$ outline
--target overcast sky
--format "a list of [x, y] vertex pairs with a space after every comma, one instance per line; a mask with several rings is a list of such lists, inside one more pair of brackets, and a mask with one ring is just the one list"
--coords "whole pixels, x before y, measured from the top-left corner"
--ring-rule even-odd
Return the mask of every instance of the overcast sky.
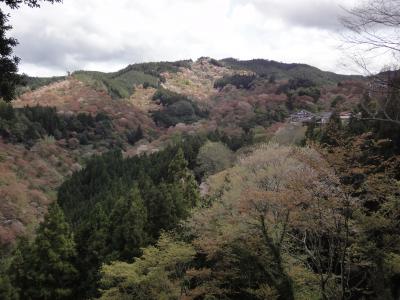
[[218, 59], [232, 57], [243, 59], [262, 58], [286, 62], [307, 63], [322, 69], [343, 73], [352, 72], [342, 66], [343, 54], [338, 47], [341, 43], [339, 36], [342, 27], [337, 17], [343, 13], [341, 6], [349, 6], [354, 0], [64, 0], [64, 4], [44, 5], [39, 10], [26, 7], [11, 11], [11, 23], [14, 27], [12, 34], [21, 42], [16, 49], [16, 54], [21, 57], [20, 71], [32, 75], [64, 75], [67, 70], [71, 71], [81, 69], [90, 70], [113, 71], [132, 63], [139, 62], [188, 59], [196, 59], [201, 56], [210, 56]]

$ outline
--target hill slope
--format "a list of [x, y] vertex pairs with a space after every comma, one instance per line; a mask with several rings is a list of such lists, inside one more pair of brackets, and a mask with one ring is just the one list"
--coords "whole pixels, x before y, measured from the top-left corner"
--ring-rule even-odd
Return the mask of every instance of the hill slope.
[[[288, 79], [304, 76], [318, 83], [331, 83], [354, 78], [347, 76], [324, 72], [306, 65], [286, 64], [263, 60], [241, 61], [226, 59], [219, 62], [210, 58], [202, 58], [194, 62], [186, 61], [137, 64], [131, 65], [117, 72], [108, 73], [84, 71], [78, 71], [67, 77], [41, 78], [28, 78], [24, 92], [13, 104], [14, 108], [20, 111], [19, 123], [13, 127], [0, 116], [0, 170], [0, 195], [5, 199], [0, 206], [0, 241], [12, 242], [16, 236], [25, 231], [31, 232], [46, 211], [47, 205], [54, 200], [59, 185], [74, 171], [82, 168], [91, 156], [120, 148], [126, 156], [156, 152], [163, 148], [181, 134], [202, 135], [214, 141], [221, 141], [235, 151], [242, 147], [270, 139], [278, 129], [284, 126], [285, 118], [294, 110], [303, 108], [319, 111], [331, 110], [333, 103], [339, 102], [337, 108], [349, 110], [357, 103], [362, 91], [362, 84], [356, 81], [347, 81], [335, 86], [316, 86], [321, 96], [316, 100], [304, 94], [304, 89], [284, 91]], [[26, 106], [33, 108], [37, 106], [54, 107], [64, 131], [54, 136], [54, 131], [45, 131], [45, 120], [34, 118], [28, 122], [24, 110]], [[229, 83], [236, 74], [251, 80], [250, 87], [228, 84], [222, 88], [216, 88], [215, 83], [222, 78]], [[174, 118], [173, 126], [157, 126], [155, 116], [162, 119]], [[10, 135], [20, 134], [23, 129], [22, 138], [11, 140]], [[32, 134], [36, 136], [26, 144], [22, 141]], [[33, 132], [25, 128], [26, 124], [35, 124]], [[155, 95], [167, 95], [167, 103]], [[268, 82], [272, 74], [276, 76], [276, 82]], [[94, 123], [85, 126], [85, 118]], [[136, 133], [140, 126], [142, 133]], [[259, 74], [253, 78], [253, 73]]]
[[278, 79], [289, 79], [302, 78], [311, 80], [320, 85], [329, 84], [335, 84], [341, 81], [348, 80], [359, 80], [363, 78], [360, 76], [341, 75], [332, 72], [322, 71], [315, 67], [304, 64], [290, 63], [290, 64], [278, 62], [270, 60], [259, 59], [247, 60], [237, 60], [233, 58], [220, 59], [221, 65], [236, 69], [243, 69], [252, 71], [261, 76], [274, 76]]

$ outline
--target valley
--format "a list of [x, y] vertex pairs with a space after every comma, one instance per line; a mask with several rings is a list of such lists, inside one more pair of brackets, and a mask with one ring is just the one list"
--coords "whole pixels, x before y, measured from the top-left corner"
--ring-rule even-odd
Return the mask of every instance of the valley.
[[[131, 65], [121, 71], [110, 73], [79, 71], [58, 79], [30, 78], [15, 101], [0, 104], [0, 241], [7, 256], [17, 249], [20, 260], [4, 261], [15, 274], [5, 278], [2, 289], [10, 295], [15, 292], [6, 284], [19, 281], [29, 286], [41, 275], [59, 271], [51, 262], [41, 266], [42, 258], [59, 251], [58, 262], [65, 264], [61, 272], [69, 281], [65, 283], [65, 299], [190, 299], [322, 299], [337, 299], [339, 294], [352, 293], [357, 300], [380, 289], [388, 295], [397, 290], [381, 288], [398, 282], [399, 256], [397, 252], [399, 176], [397, 169], [399, 157], [397, 132], [357, 119], [363, 117], [359, 105], [365, 94], [368, 78], [332, 74], [306, 65], [286, 64], [264, 60], [239, 61], [232, 59], [219, 60], [203, 57], [195, 61], [166, 62]], [[19, 293], [27, 299], [52, 288], [24, 289], [21, 284]], [[378, 266], [385, 275], [378, 280], [373, 273]], [[385, 253], [384, 261], [379, 260], [376, 253]], [[59, 297], [58, 291], [51, 291], [51, 297]], [[26, 272], [34, 272], [31, 278], [24, 277]], [[383, 233], [382, 237], [373, 234], [377, 230]]]

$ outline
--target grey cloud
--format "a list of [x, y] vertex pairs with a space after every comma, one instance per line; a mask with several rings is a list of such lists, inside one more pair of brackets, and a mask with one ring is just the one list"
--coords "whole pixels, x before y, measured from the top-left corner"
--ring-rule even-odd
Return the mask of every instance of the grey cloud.
[[[48, 67], [61, 70], [65, 69], [72, 70], [80, 69], [86, 65], [92, 64], [97, 62], [104, 63], [110, 62], [114, 63], [119, 62], [123, 64], [127, 62], [131, 63], [142, 60], [145, 53], [152, 51], [142, 46], [133, 47], [131, 46], [122, 46], [114, 51], [108, 47], [102, 47], [91, 44], [87, 37], [90, 32], [85, 32], [81, 34], [72, 33], [69, 39], [62, 38], [56, 34], [46, 34], [38, 30], [33, 30], [28, 32], [17, 35], [17, 37], [20, 42], [16, 50], [16, 54], [22, 58], [24, 63], [35, 64], [44, 67]], [[34, 36], [32, 32], [38, 33]]]
[[244, 4], [252, 4], [267, 18], [280, 18], [286, 23], [293, 26], [312, 27], [320, 29], [333, 30], [341, 30], [342, 26], [339, 20], [339, 16], [343, 14], [344, 11], [340, 4], [340, 1], [320, 0], [298, 0], [288, 1], [266, 0], [233, 0], [233, 5]]
[[324, 2], [313, 5], [298, 7], [294, 7], [289, 9], [285, 12], [288, 21], [293, 24], [308, 27], [313, 27], [321, 29], [336, 30], [341, 30], [343, 27], [339, 21], [339, 17], [343, 12], [342, 8], [336, 3], [332, 2]]
[[[323, 30], [308, 30], [312, 28], [334, 30], [339, 27], [336, 14], [341, 11], [338, 2], [351, 0], [238, 0], [217, 1], [213, 0], [152, 0], [151, 3], [139, 0], [119, 0], [117, 5], [113, 0], [85, 0], [84, 5], [78, 0], [68, 0], [62, 5], [35, 10], [21, 9], [12, 13], [13, 34], [20, 42], [15, 53], [22, 58], [21, 71], [39, 74], [81, 69], [112, 70], [130, 63], [159, 60], [172, 60], [194, 58], [204, 55], [222, 57], [234, 56], [240, 58], [262, 57], [272, 59], [288, 61], [301, 61], [311, 64], [319, 63], [319, 67], [327, 69], [327, 59], [317, 55], [309, 56], [309, 48], [310, 44], [321, 53], [329, 53], [333, 58], [337, 55], [325, 42], [331, 35]], [[287, 34], [293, 29], [299, 29], [296, 38]], [[247, 4], [253, 5], [248, 9], [240, 10]], [[206, 14], [212, 9], [212, 18]], [[313, 35], [313, 39], [308, 38], [309, 33]], [[254, 8], [260, 13], [254, 12]]]

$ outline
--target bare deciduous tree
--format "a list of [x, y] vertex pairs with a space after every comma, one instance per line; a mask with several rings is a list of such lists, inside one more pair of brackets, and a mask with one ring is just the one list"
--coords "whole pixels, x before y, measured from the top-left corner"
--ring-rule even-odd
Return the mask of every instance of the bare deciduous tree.
[[400, 0], [369, 0], [361, 5], [350, 10], [347, 10], [348, 14], [342, 18], [342, 24], [354, 34], [349, 36], [348, 42], [360, 45], [365, 45], [370, 50], [384, 49], [397, 52], [400, 51], [400, 38], [399, 34], [400, 22]]
[[[400, 74], [399, 70], [400, 50], [400, 0], [368, 0], [363, 2], [358, 6], [350, 10], [346, 10], [347, 14], [341, 19], [343, 24], [347, 30], [344, 39], [347, 44], [351, 46], [355, 53], [354, 59], [359, 66], [363, 69], [368, 76], [369, 80], [368, 87], [368, 92], [361, 103], [361, 105], [365, 113], [363, 119], [389, 122], [400, 127]], [[392, 61], [390, 66], [385, 66], [380, 73], [375, 74], [369, 70], [368, 56], [380, 60]], [[361, 50], [358, 53], [356, 49]]]

